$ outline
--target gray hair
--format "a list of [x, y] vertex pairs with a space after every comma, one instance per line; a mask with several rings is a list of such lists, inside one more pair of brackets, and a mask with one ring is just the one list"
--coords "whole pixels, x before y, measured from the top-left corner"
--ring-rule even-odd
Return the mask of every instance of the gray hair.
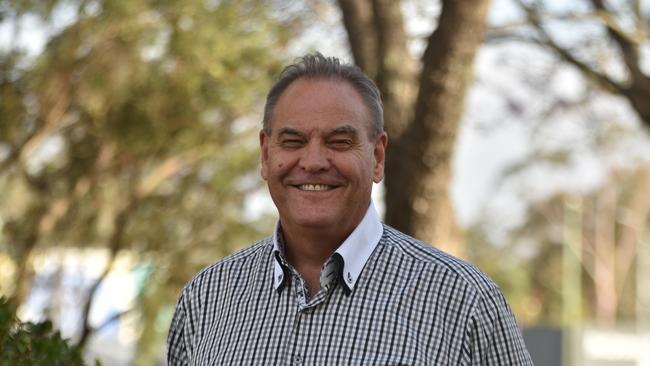
[[267, 95], [263, 121], [263, 129], [267, 134], [271, 135], [271, 122], [273, 110], [280, 96], [288, 87], [293, 82], [300, 78], [320, 78], [346, 81], [350, 83], [363, 99], [370, 116], [369, 137], [374, 138], [383, 132], [383, 108], [380, 93], [375, 83], [356, 66], [348, 64], [342, 64], [336, 57], [326, 57], [317, 52], [297, 59], [295, 63], [285, 67]]

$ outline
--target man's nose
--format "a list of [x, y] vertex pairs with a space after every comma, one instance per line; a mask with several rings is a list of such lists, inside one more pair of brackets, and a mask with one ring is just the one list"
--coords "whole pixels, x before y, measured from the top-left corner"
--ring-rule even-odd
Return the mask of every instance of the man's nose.
[[318, 142], [310, 142], [305, 148], [300, 160], [300, 164], [301, 168], [309, 172], [315, 172], [328, 169], [330, 165], [330, 163], [327, 152], [327, 148]]

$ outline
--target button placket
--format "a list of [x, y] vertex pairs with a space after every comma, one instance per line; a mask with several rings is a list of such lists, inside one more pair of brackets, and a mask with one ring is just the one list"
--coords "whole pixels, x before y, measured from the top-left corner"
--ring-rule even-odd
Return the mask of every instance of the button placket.
[[296, 276], [296, 279], [294, 283], [295, 285], [295, 297], [296, 297], [299, 309], [301, 309], [305, 306], [306, 302], [306, 299], [304, 286], [303, 281]]

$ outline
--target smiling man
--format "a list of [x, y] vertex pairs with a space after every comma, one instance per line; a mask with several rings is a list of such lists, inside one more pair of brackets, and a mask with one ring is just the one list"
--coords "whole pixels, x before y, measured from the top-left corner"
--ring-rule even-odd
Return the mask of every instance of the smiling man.
[[306, 56], [284, 70], [268, 94], [260, 139], [262, 173], [279, 213], [279, 220], [272, 236], [217, 262], [199, 273], [182, 291], [168, 336], [168, 363], [174, 365], [532, 365], [514, 318], [498, 287], [476, 268], [381, 223], [371, 200], [372, 183], [382, 180], [388, 138], [383, 129], [383, 114], [380, 96], [375, 84], [356, 67], [340, 64], [337, 59], [315, 54]]

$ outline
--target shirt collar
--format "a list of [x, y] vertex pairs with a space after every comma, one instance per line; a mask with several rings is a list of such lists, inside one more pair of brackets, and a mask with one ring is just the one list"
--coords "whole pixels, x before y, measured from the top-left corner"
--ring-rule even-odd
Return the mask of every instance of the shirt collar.
[[[353, 289], [368, 259], [376, 247], [383, 233], [383, 227], [373, 203], [371, 201], [368, 209], [364, 217], [360, 223], [339, 247], [334, 251], [342, 257], [343, 263], [342, 279], [349, 289]], [[274, 268], [274, 285], [275, 289], [279, 289], [287, 275], [284, 269], [287, 266], [281, 253], [284, 251], [281, 230], [279, 219], [276, 223], [273, 238]]]

